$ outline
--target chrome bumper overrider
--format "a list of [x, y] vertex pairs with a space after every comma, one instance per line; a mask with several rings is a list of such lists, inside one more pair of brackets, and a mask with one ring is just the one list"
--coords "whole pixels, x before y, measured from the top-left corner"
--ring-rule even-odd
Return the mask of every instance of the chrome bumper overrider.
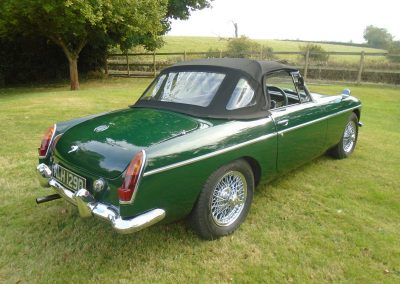
[[56, 190], [64, 199], [77, 206], [80, 216], [84, 218], [94, 216], [109, 221], [114, 229], [120, 233], [126, 234], [136, 232], [152, 225], [162, 220], [165, 216], [165, 211], [162, 209], [154, 209], [130, 219], [123, 219], [119, 214], [119, 208], [96, 201], [91, 193], [87, 190], [83, 188], [75, 192], [72, 191], [66, 188], [52, 177], [50, 168], [44, 164], [37, 165], [37, 171], [39, 175], [40, 184], [43, 186], [50, 186]]

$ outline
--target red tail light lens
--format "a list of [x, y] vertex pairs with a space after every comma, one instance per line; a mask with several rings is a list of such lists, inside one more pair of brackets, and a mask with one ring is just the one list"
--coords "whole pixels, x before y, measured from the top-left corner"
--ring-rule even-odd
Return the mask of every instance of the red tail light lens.
[[47, 155], [48, 149], [54, 136], [55, 130], [56, 130], [56, 126], [54, 125], [47, 130], [41, 142], [41, 144], [39, 148], [38, 149], [38, 153], [40, 157], [44, 157]]
[[137, 153], [130, 163], [127, 169], [123, 184], [119, 189], [118, 187], [118, 192], [120, 203], [131, 203], [133, 200], [134, 194], [137, 187], [138, 181], [142, 172], [144, 166], [145, 158], [145, 151], [143, 150]]

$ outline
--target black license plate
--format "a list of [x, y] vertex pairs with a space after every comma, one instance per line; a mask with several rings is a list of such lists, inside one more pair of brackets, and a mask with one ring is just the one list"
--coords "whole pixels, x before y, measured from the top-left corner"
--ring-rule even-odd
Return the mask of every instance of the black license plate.
[[65, 168], [57, 164], [53, 166], [53, 174], [54, 178], [69, 189], [76, 191], [80, 189], [85, 188], [86, 190], [86, 179]]

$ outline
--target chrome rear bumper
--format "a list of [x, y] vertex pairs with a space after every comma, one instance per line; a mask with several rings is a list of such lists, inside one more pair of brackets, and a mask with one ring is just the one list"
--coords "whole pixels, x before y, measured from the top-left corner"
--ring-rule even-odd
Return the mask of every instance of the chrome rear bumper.
[[87, 190], [83, 188], [75, 192], [72, 191], [66, 188], [60, 183], [53, 178], [50, 168], [44, 164], [37, 165], [37, 170], [39, 177], [40, 184], [43, 186], [50, 186], [54, 189], [66, 200], [78, 207], [78, 210], [81, 217], [85, 218], [95, 216], [110, 222], [112, 227], [118, 232], [125, 234], [136, 232], [152, 225], [162, 220], [165, 216], [165, 211], [162, 209], [154, 209], [130, 219], [122, 219], [119, 213], [119, 209], [111, 205], [109, 205], [96, 201], [91, 193]]

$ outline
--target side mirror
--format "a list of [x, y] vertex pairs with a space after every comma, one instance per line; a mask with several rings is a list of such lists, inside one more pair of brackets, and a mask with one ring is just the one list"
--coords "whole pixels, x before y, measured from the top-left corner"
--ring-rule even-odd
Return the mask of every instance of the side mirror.
[[343, 93], [341, 94], [343, 99], [348, 97], [352, 94], [351, 93], [350, 89], [345, 89], [341, 92]]

